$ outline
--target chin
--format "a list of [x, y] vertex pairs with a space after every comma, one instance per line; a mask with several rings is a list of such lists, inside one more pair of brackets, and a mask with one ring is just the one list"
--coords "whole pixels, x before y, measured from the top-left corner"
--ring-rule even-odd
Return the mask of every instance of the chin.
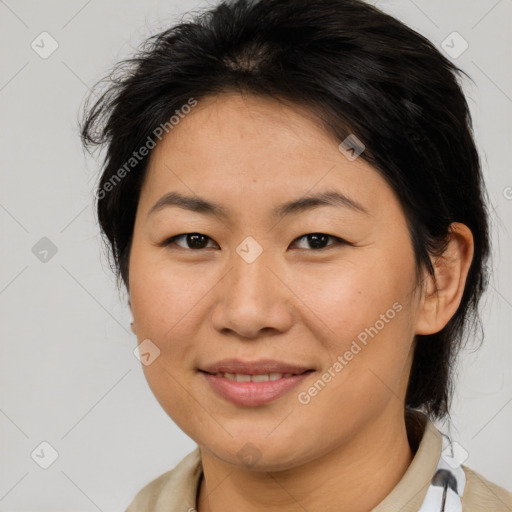
[[[219, 443], [218, 438], [209, 443], [201, 445], [215, 457], [227, 464], [256, 471], [280, 471], [292, 468], [315, 458], [315, 453], [304, 451], [303, 439], [297, 435], [282, 433], [278, 435], [270, 434], [274, 438], [267, 437], [266, 433], [252, 436], [245, 433], [245, 435], [235, 435], [224, 443]], [[301, 452], [297, 451], [298, 440], [300, 441]]]

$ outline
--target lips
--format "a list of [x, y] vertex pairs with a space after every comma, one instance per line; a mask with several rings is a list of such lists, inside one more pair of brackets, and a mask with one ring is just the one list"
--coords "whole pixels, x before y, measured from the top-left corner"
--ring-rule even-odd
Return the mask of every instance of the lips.
[[225, 360], [204, 367], [200, 372], [208, 383], [211, 389], [219, 396], [239, 406], [246, 406], [251, 407], [264, 405], [284, 395], [309, 376], [314, 370], [305, 366], [272, 360], [262, 360], [255, 362], [245, 362], [237, 360]]

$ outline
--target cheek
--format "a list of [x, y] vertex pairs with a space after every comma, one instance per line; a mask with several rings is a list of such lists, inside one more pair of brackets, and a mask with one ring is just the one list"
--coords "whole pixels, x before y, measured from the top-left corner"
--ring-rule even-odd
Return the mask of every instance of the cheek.
[[[412, 255], [405, 251], [401, 254], [395, 253], [395, 257], [401, 260], [400, 265], [387, 259], [384, 254], [369, 253], [354, 261], [345, 260], [341, 265], [332, 265], [313, 274], [304, 272], [297, 276], [297, 293], [314, 314], [310, 317], [315, 326], [318, 339], [322, 341], [327, 360], [326, 365], [336, 376], [329, 385], [334, 396], [342, 396], [349, 402], [364, 395], [370, 400], [375, 397], [372, 391], [380, 378], [393, 389], [397, 389], [400, 385], [414, 333], [413, 326], [414, 307], [411, 291], [414, 287], [415, 277]], [[335, 360], [341, 364], [337, 372], [333, 365]]]
[[149, 250], [134, 243], [130, 260], [130, 300], [139, 343], [148, 337], [160, 351], [158, 356], [149, 366], [142, 366], [147, 381], [155, 396], [165, 410], [174, 412], [185, 411], [189, 414], [193, 414], [188, 395], [183, 390], [183, 383], [195, 375], [192, 366], [199, 350], [196, 341], [204, 337], [201, 333], [207, 313], [209, 293], [219, 284], [220, 277], [210, 270], [196, 266], [186, 269], [185, 266], [170, 262], [163, 252]]
[[171, 265], [162, 252], [145, 250], [134, 243], [130, 260], [130, 300], [132, 307], [132, 312], [137, 325], [137, 333], [140, 340], [142, 336], [162, 340], [164, 336], [172, 338], [173, 330], [179, 330], [189, 317], [194, 315], [194, 310], [199, 304], [200, 299], [214, 283], [208, 277], [208, 273], [199, 270], [193, 273], [185, 272], [177, 265]]
[[367, 254], [356, 261], [346, 260], [338, 264], [327, 264], [318, 269], [306, 272], [298, 272], [294, 278], [294, 288], [298, 296], [313, 313], [319, 327], [324, 326], [326, 335], [334, 345], [339, 344], [341, 349], [348, 339], [352, 339], [379, 320], [389, 310], [389, 316], [394, 318], [397, 306], [393, 310], [393, 304], [398, 302], [404, 307], [408, 291], [411, 285], [409, 273], [404, 266], [400, 273], [389, 272], [389, 267], [373, 263], [375, 261], [383, 261], [378, 255]]
[[190, 353], [193, 349], [193, 332], [186, 331], [200, 304], [200, 299], [204, 294], [207, 279], [191, 281], [189, 274], [172, 267], [162, 254], [145, 248], [134, 239], [130, 260], [130, 302], [137, 333], [138, 342], [148, 339], [156, 346], [159, 352], [157, 357], [148, 365], [141, 365], [148, 384], [155, 397], [165, 411], [172, 411], [173, 418], [192, 417], [197, 413], [191, 405], [189, 397], [181, 384], [183, 377], [183, 361], [190, 357]]

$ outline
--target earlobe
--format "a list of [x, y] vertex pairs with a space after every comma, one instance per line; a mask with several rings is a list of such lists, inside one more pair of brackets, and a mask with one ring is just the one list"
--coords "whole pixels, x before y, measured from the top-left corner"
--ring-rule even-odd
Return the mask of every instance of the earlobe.
[[134, 322], [131, 322], [130, 324], [132, 332], [135, 334], [136, 334], [135, 325], [134, 327]]
[[458, 309], [464, 290], [467, 277], [473, 256], [474, 248], [474, 241], [471, 231], [466, 225], [459, 223], [452, 223], [449, 230], [447, 247], [441, 256], [431, 258], [434, 270], [435, 278], [425, 271], [426, 275], [421, 299], [420, 310], [416, 327], [416, 334], [423, 335], [433, 334], [443, 329]]

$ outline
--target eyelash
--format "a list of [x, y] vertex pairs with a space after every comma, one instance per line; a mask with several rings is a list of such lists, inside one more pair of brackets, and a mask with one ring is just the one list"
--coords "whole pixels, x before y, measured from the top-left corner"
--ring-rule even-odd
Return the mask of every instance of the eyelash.
[[[292, 243], [292, 244], [305, 238], [311, 235], [317, 235], [326, 236], [329, 238], [334, 240], [336, 242], [334, 244], [330, 244], [324, 247], [315, 249], [300, 249], [303, 250], [309, 250], [317, 252], [326, 250], [334, 246], [339, 245], [354, 245], [336, 236], [324, 233], [318, 232], [312, 232], [314, 233], [309, 233], [296, 238]], [[175, 240], [192, 235], [197, 235], [205, 237], [209, 240], [213, 240], [209, 237], [201, 233], [194, 232], [192, 233], [187, 233], [176, 235], [165, 240], [159, 245], [161, 246], [168, 247], [172, 245], [177, 245]], [[178, 247], [185, 250], [196, 251], [200, 251], [208, 248], [209, 247], [199, 248], [200, 249], [185, 248], [178, 245]]]

